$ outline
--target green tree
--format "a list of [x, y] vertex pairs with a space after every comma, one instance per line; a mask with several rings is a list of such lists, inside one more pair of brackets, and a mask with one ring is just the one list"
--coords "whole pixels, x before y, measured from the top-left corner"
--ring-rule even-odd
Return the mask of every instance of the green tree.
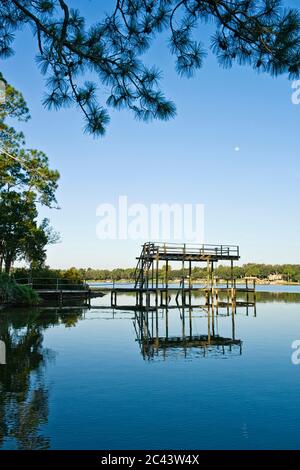
[[13, 191], [0, 193], [0, 271], [4, 265], [5, 272], [9, 274], [13, 262], [19, 259], [23, 259], [37, 267], [43, 265], [46, 258], [46, 252], [45, 248], [47, 244], [52, 243], [56, 241], [56, 235], [49, 226], [48, 220], [44, 219], [39, 225], [37, 221], [37, 211], [36, 206], [32, 200], [20, 193]]
[[[160, 276], [159, 276], [163, 282], [166, 282], [167, 278], [170, 280], [170, 276], [172, 269], [171, 265], [169, 263], [168, 267], [168, 269], [166, 265], [163, 265], [161, 270], [160, 271]], [[182, 272], [181, 275], [182, 277]]]
[[[71, 8], [66, 0], [0, 0], [0, 58], [10, 57], [13, 53], [13, 41], [16, 32], [26, 25], [30, 26], [37, 42], [38, 54], [37, 58], [41, 71], [47, 78], [48, 93], [44, 100], [45, 107], [52, 108], [74, 105], [80, 108], [85, 117], [85, 130], [95, 135], [102, 135], [109, 120], [107, 106], [118, 109], [125, 108], [131, 109], [137, 118], [147, 120], [155, 118], [168, 119], [176, 114], [175, 105], [165, 97], [160, 88], [160, 71], [154, 66], [149, 66], [141, 59], [156, 37], [163, 32], [168, 33], [170, 53], [174, 55], [178, 74], [189, 77], [201, 67], [207, 51], [197, 37], [201, 30], [200, 25], [209, 21], [215, 29], [210, 46], [222, 66], [229, 67], [234, 63], [250, 65], [257, 70], [276, 75], [287, 73], [291, 77], [298, 77], [300, 66], [299, 36], [300, 26], [298, 9], [284, 8], [285, 1], [279, 0], [115, 0], [110, 13], [103, 13], [94, 25], [87, 27], [85, 19], [76, 8]], [[97, 88], [111, 91], [105, 103], [100, 99]], [[97, 78], [97, 83], [83, 80], [91, 71]]]
[[0, 103], [0, 189], [1, 193], [5, 192], [22, 190], [30, 198], [34, 198], [34, 201], [45, 205], [49, 207], [53, 204], [56, 204], [55, 193], [59, 176], [58, 171], [49, 169], [49, 162], [45, 153], [35, 149], [25, 149], [25, 138], [23, 132], [18, 132], [6, 122], [15, 118], [20, 121], [26, 121], [30, 118], [25, 100], [21, 94], [5, 81], [4, 77], [0, 73], [0, 79], [5, 82], [7, 91], [5, 103]]
[[287, 280], [289, 282], [294, 281], [296, 277], [297, 273], [295, 266], [291, 265], [284, 265], [282, 268], [282, 273], [286, 281]]
[[63, 277], [75, 283], [77, 283], [83, 279], [82, 274], [79, 269], [75, 268], [76, 267], [71, 267], [71, 268], [63, 272]]
[[245, 276], [248, 277], [261, 277], [261, 274], [260, 265], [252, 263], [249, 263], [244, 266], [245, 270]]
[[51, 207], [56, 203], [55, 192], [59, 176], [58, 172], [50, 169], [48, 165], [48, 157], [41, 151], [25, 148], [25, 141], [23, 133], [17, 132], [14, 128], [7, 124], [7, 120], [13, 118], [25, 121], [29, 119], [28, 109], [22, 95], [10, 85], [6, 84], [8, 100], [0, 105], [0, 135], [1, 139], [0, 158], [0, 271], [4, 266], [5, 272], [9, 272], [14, 261], [18, 259], [23, 259], [37, 266], [43, 264], [45, 257], [45, 245], [57, 241], [58, 237], [49, 225], [48, 219], [44, 219], [40, 224], [37, 220], [38, 216], [37, 204], [42, 204]]

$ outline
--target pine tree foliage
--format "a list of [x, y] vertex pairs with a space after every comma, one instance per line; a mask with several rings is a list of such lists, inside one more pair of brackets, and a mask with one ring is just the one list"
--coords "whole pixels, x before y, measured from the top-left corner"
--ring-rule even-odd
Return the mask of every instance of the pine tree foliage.
[[[212, 22], [215, 31], [211, 39], [211, 48], [222, 66], [229, 67], [235, 62], [275, 75], [286, 73], [292, 78], [298, 77], [300, 69], [300, 16], [298, 10], [285, 7], [284, 0], [115, 0], [110, 13], [105, 14], [91, 27], [86, 26], [85, 19], [77, 9], [72, 8], [72, 1], [58, 0], [0, 0], [0, 58], [7, 58], [13, 54], [13, 42], [16, 32], [25, 25], [29, 24], [36, 38], [39, 52], [37, 59], [41, 72], [45, 75], [48, 91], [43, 101], [47, 108], [54, 109], [74, 105], [80, 108], [84, 115], [86, 131], [96, 136], [103, 135], [109, 120], [108, 107], [130, 109], [138, 119], [146, 120], [157, 119], [167, 120], [176, 114], [175, 104], [165, 97], [160, 87], [161, 74], [155, 66], [149, 67], [143, 61], [143, 54], [149, 49], [154, 38], [165, 30], [169, 34], [169, 50], [175, 57], [177, 71], [180, 75], [190, 77], [202, 66], [206, 51], [199, 38], [201, 34], [201, 23]], [[85, 80], [91, 73], [96, 75], [95, 84]], [[110, 94], [104, 103], [103, 97], [108, 89]]]
[[15, 260], [24, 260], [33, 265], [43, 265], [46, 258], [46, 245], [58, 241], [58, 234], [50, 227], [48, 219], [44, 219], [39, 223], [37, 205], [41, 204], [50, 208], [57, 202], [55, 194], [59, 173], [55, 170], [50, 169], [47, 155], [43, 152], [35, 149], [26, 149], [25, 144], [25, 138], [23, 133], [18, 131], [9, 124], [10, 120], [26, 121], [30, 118], [29, 111], [22, 94], [11, 86], [0, 73], [0, 79], [5, 86], [6, 101], [0, 104], [0, 275], [3, 270], [8, 274]]

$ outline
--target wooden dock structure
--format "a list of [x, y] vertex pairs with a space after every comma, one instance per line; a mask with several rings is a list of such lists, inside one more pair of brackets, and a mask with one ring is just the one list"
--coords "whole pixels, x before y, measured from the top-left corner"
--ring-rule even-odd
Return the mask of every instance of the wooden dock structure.
[[[204, 244], [200, 245], [190, 244], [173, 244], [148, 242], [142, 245], [141, 255], [137, 258], [133, 287], [127, 287], [114, 284], [101, 287], [103, 293], [110, 293], [111, 307], [118, 307], [118, 295], [124, 293], [135, 294], [135, 307], [140, 308], [151, 308], [153, 299], [155, 307], [169, 305], [173, 293], [177, 302], [185, 306], [192, 306], [192, 296], [196, 294], [205, 296], [205, 305], [213, 305], [217, 306], [225, 302], [232, 305], [236, 305], [238, 294], [246, 294], [246, 304], [255, 304], [255, 281], [246, 280], [243, 287], [238, 285], [233, 273], [234, 261], [240, 260], [239, 247], [234, 245], [214, 245]], [[220, 283], [215, 277], [214, 272], [215, 264], [220, 261], [230, 262], [231, 270], [231, 278], [224, 283]], [[206, 267], [206, 281], [201, 287], [194, 287], [192, 280], [192, 270], [194, 265], [203, 263]], [[178, 287], [169, 282], [169, 273], [170, 263], [180, 263], [182, 274]], [[162, 267], [165, 279], [161, 282], [159, 274]]]
[[[254, 306], [256, 301], [255, 286], [255, 281], [245, 280], [245, 286], [239, 285], [234, 277], [234, 262], [240, 259], [239, 247], [234, 245], [184, 244], [147, 242], [143, 244], [141, 252], [137, 259], [133, 283], [129, 286], [114, 283], [94, 287], [84, 282], [60, 279], [33, 279], [19, 280], [18, 282], [31, 286], [40, 296], [45, 301], [55, 301], [61, 306], [66, 302], [78, 301], [90, 305], [91, 299], [110, 294], [110, 308], [119, 308], [118, 297], [123, 294], [132, 295], [135, 299], [131, 309], [151, 309], [161, 307], [171, 307], [171, 298], [174, 297], [177, 305], [193, 307], [193, 297], [204, 297], [202, 305], [216, 307], [230, 305], [234, 308], [238, 305]], [[231, 278], [223, 282], [217, 279], [214, 274], [215, 266], [219, 261], [231, 263]], [[206, 279], [201, 285], [195, 286], [192, 281], [192, 269], [197, 265], [206, 266]], [[169, 274], [171, 264], [179, 263], [181, 267], [181, 279], [177, 285], [170, 283]], [[159, 277], [162, 270], [164, 274], [163, 280]], [[244, 295], [245, 300], [240, 300], [239, 295]], [[128, 305], [122, 307], [128, 309]]]

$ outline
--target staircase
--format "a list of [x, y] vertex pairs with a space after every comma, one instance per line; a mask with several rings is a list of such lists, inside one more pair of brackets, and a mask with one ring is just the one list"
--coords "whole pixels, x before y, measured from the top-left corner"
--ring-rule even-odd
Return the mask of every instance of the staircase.
[[152, 243], [145, 243], [142, 248], [140, 256], [138, 259], [137, 265], [135, 271], [135, 288], [144, 288], [148, 280], [148, 273], [152, 265], [155, 254], [156, 246]]

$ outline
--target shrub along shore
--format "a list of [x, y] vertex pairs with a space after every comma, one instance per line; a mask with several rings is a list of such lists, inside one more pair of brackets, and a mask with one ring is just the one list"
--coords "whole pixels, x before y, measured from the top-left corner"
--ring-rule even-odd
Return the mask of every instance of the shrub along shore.
[[6, 305], [21, 306], [31, 306], [38, 305], [40, 301], [38, 294], [32, 289], [29, 286], [17, 284], [13, 278], [6, 274], [0, 274], [0, 304]]

